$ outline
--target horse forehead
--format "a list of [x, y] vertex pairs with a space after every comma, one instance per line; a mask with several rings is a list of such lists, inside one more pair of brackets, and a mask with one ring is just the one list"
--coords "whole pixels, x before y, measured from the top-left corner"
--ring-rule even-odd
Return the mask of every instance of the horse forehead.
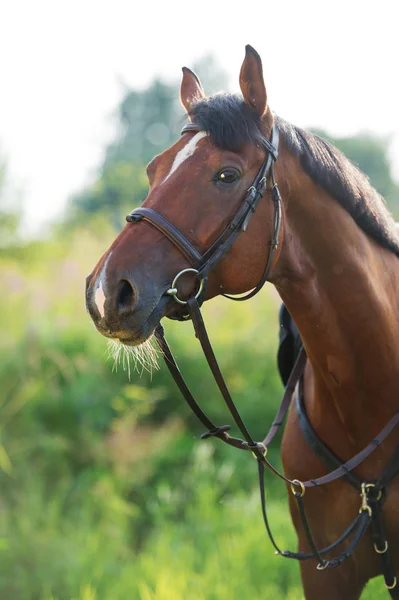
[[193, 155], [197, 148], [201, 140], [208, 135], [205, 131], [200, 131], [190, 138], [183, 147], [178, 150], [174, 157], [173, 162], [169, 171], [166, 176], [161, 183], [165, 183], [174, 172], [189, 158]]

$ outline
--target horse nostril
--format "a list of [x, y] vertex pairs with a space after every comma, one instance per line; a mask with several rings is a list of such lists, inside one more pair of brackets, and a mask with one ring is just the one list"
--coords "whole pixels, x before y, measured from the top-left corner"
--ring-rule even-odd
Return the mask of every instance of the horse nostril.
[[118, 312], [129, 312], [133, 311], [136, 306], [137, 302], [137, 295], [134, 287], [132, 283], [126, 279], [122, 279], [119, 284], [116, 299], [116, 304]]

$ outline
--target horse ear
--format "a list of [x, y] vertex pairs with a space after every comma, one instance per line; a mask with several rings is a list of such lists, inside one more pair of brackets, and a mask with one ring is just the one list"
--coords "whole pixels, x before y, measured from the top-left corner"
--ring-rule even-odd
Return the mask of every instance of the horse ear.
[[198, 100], [205, 98], [205, 94], [203, 88], [199, 79], [196, 74], [187, 67], [182, 67], [183, 75], [182, 81], [180, 89], [180, 99], [183, 106], [188, 113], [193, 103]]
[[245, 103], [256, 109], [260, 116], [262, 116], [266, 113], [267, 105], [267, 95], [263, 77], [262, 63], [260, 57], [254, 48], [247, 44], [246, 49], [246, 54], [240, 72], [239, 82]]

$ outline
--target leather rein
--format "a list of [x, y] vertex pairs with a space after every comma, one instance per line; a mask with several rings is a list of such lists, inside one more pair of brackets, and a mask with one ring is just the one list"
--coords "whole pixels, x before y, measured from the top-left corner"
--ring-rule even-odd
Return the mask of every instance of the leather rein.
[[[388, 547], [381, 514], [386, 485], [399, 473], [399, 445], [395, 450], [382, 475], [375, 481], [361, 481], [353, 472], [385, 439], [399, 422], [399, 411], [395, 414], [375, 439], [365, 448], [344, 464], [318, 437], [307, 417], [303, 401], [302, 380], [307, 358], [302, 346], [286, 386], [282, 401], [270, 429], [262, 442], [255, 441], [245, 425], [232, 399], [214, 354], [200, 310], [204, 298], [208, 274], [229, 250], [238, 236], [246, 230], [248, 224], [267, 188], [267, 176], [271, 181], [270, 194], [274, 206], [273, 233], [263, 275], [254, 289], [243, 296], [235, 297], [223, 293], [226, 298], [238, 301], [249, 299], [259, 292], [269, 277], [279, 245], [282, 214], [280, 193], [274, 175], [274, 164], [278, 156], [279, 131], [273, 124], [270, 140], [263, 138], [262, 143], [266, 155], [253, 183], [248, 189], [244, 199], [233, 218], [216, 240], [202, 255], [182, 233], [160, 214], [150, 208], [142, 207], [133, 210], [125, 219], [130, 223], [146, 222], [165, 235], [190, 263], [191, 267], [178, 272], [166, 293], [188, 309], [188, 314], [179, 319], [191, 318], [195, 332], [223, 399], [244, 439], [229, 436], [230, 425], [216, 425], [198, 404], [184, 380], [164, 336], [163, 328], [160, 323], [155, 331], [155, 336], [167, 366], [188, 405], [207, 430], [200, 438], [217, 437], [229, 445], [242, 450], [251, 450], [257, 461], [263, 519], [272, 544], [279, 555], [300, 560], [317, 559], [317, 569], [322, 570], [338, 566], [351, 555], [371, 523], [374, 548], [381, 558], [381, 568], [385, 581], [385, 585], [393, 598], [399, 598], [399, 589]], [[317, 549], [307, 518], [303, 498], [307, 489], [330, 483], [343, 478], [359, 491], [361, 500], [358, 514], [345, 532], [333, 543], [322, 549]], [[302, 482], [296, 479], [290, 479], [276, 469], [267, 458], [268, 447], [281, 427], [295, 393], [297, 390], [297, 408], [301, 430], [305, 438], [330, 471], [321, 477]], [[265, 467], [289, 484], [297, 503], [303, 527], [311, 552], [292, 552], [279, 549], [272, 534], [267, 515], [264, 482], [264, 471]], [[182, 275], [189, 272], [196, 276], [197, 288], [191, 297], [186, 300], [178, 297], [177, 282]], [[322, 557], [351, 537], [345, 550], [332, 559], [327, 560]], [[200, 128], [194, 122], [183, 126], [182, 133], [199, 132]]]

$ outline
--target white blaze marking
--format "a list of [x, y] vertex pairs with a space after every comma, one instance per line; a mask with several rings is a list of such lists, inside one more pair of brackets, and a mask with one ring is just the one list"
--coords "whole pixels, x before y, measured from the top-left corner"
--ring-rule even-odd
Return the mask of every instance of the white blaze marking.
[[94, 301], [99, 311], [101, 318], [103, 318], [105, 313], [104, 304], [105, 306], [106, 296], [104, 292], [104, 288], [106, 280], [106, 269], [107, 265], [112, 253], [112, 250], [107, 258], [97, 279], [96, 284], [96, 288], [95, 292]]
[[105, 309], [104, 311], [104, 306], [106, 298], [103, 289], [102, 285], [102, 281], [100, 279], [100, 284], [98, 288], [96, 289], [95, 298], [95, 302], [102, 318], [104, 317]]
[[165, 183], [167, 179], [171, 176], [182, 163], [193, 154], [196, 148], [197, 144], [201, 139], [207, 135], [207, 133], [202, 131], [196, 134], [176, 155], [170, 171], [162, 183]]

